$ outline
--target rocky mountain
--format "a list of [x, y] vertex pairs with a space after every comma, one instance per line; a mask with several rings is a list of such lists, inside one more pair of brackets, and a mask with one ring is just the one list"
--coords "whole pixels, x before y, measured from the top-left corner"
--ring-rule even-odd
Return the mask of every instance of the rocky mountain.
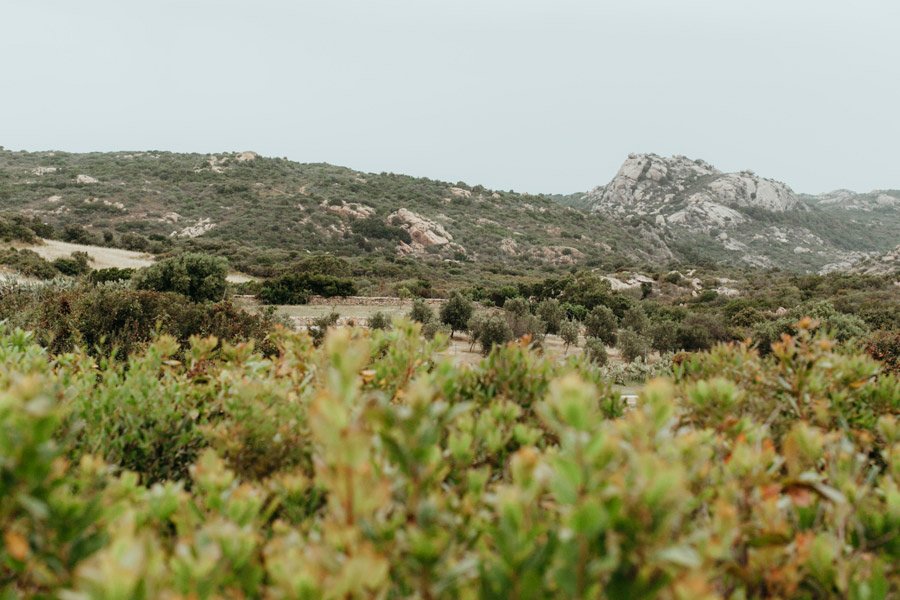
[[701, 160], [645, 154], [630, 155], [612, 181], [587, 193], [558, 196], [522, 194], [389, 173], [366, 173], [327, 164], [303, 164], [253, 153], [181, 154], [156, 151], [76, 154], [59, 152], [13, 152], [0, 148], [0, 212], [21, 214], [50, 224], [59, 231], [77, 225], [91, 239], [141, 250], [148, 239], [156, 246], [192, 248], [227, 256], [236, 268], [262, 276], [302, 253], [327, 252], [361, 261], [361, 272], [394, 272], [409, 277], [500, 275], [539, 274], [572, 267], [615, 269], [625, 266], [669, 267], [671, 263], [771, 267], [805, 272], [852, 269], [879, 259], [897, 245], [900, 228], [900, 192], [888, 190], [861, 195], [843, 190], [819, 196], [798, 194], [785, 184], [749, 172], [725, 173]]
[[656, 233], [673, 255], [762, 267], [786, 267], [812, 271], [844, 269], [890, 250], [900, 237], [900, 192], [882, 191], [860, 194], [843, 190], [817, 196], [797, 194], [785, 183], [761, 177], [750, 171], [726, 174], [706, 162], [681, 156], [663, 157], [653, 154], [631, 154], [609, 184], [594, 189], [579, 198], [566, 200], [568, 204], [629, 222]]

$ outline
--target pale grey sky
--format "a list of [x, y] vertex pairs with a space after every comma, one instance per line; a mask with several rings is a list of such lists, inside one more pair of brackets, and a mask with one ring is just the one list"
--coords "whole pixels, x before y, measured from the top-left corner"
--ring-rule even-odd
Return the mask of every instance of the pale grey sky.
[[702, 157], [724, 170], [749, 169], [787, 182], [799, 191], [818, 192], [845, 186], [859, 191], [900, 186], [900, 0], [95, 0], [0, 0], [0, 144], [10, 149], [223, 151], [248, 149], [301, 161], [330, 162], [368, 171], [390, 171], [520, 191], [565, 193], [585, 190], [609, 180], [630, 151]]

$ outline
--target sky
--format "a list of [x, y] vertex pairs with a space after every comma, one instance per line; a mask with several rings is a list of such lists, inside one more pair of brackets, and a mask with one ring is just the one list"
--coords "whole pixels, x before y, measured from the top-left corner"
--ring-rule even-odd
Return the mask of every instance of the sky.
[[629, 152], [680, 154], [705, 159], [725, 171], [749, 169], [811, 194], [845, 187], [859, 191], [900, 187], [900, 0], [117, 0], [0, 0], [0, 144], [8, 149], [85, 151], [158, 150], [209, 152], [250, 150], [303, 162], [329, 162], [369, 172], [386, 171], [534, 193], [569, 193], [588, 190], [611, 179]]

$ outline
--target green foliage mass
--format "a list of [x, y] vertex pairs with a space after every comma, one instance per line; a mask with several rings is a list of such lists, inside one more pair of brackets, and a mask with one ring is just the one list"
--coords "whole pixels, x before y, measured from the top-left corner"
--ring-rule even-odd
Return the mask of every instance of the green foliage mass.
[[163, 336], [127, 360], [96, 360], [81, 352], [51, 356], [22, 330], [0, 330], [0, 586], [5, 597], [122, 598], [453, 598], [890, 598], [899, 595], [900, 467], [900, 382], [874, 361], [810, 334], [806, 323], [765, 357], [748, 346], [720, 346], [677, 365], [675, 376], [648, 384], [630, 409], [586, 360], [550, 361], [518, 343], [496, 348], [475, 367], [461, 367], [437, 355], [447, 338], [424, 341], [417, 325], [401, 321], [393, 331], [333, 329], [318, 348], [305, 333], [278, 332], [271, 356], [260, 355], [249, 345], [194, 338], [182, 354], [175, 339]]
[[474, 307], [471, 301], [458, 292], [456, 292], [441, 306], [440, 313], [440, 322], [450, 327], [450, 331], [451, 337], [455, 331], [466, 331], [468, 323], [474, 312]]
[[615, 346], [617, 339], [618, 320], [610, 308], [602, 305], [597, 305], [591, 311], [585, 319], [585, 323], [586, 336], [596, 338], [611, 346]]
[[137, 272], [132, 278], [132, 284], [137, 289], [179, 293], [194, 302], [219, 301], [224, 299], [228, 266], [226, 259], [193, 253], [187, 253], [160, 261]]

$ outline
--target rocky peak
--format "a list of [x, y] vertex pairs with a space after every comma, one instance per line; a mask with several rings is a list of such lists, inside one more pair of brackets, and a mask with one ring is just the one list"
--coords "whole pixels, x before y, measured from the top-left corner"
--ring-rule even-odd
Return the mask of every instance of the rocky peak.
[[732, 212], [726, 207], [754, 207], [776, 212], [801, 208], [804, 206], [788, 186], [780, 182], [760, 177], [750, 171], [735, 173], [723, 173], [705, 161], [691, 159], [684, 156], [661, 157], [655, 154], [630, 154], [609, 185], [588, 192], [592, 210], [614, 214], [665, 215], [681, 211], [695, 214]]

